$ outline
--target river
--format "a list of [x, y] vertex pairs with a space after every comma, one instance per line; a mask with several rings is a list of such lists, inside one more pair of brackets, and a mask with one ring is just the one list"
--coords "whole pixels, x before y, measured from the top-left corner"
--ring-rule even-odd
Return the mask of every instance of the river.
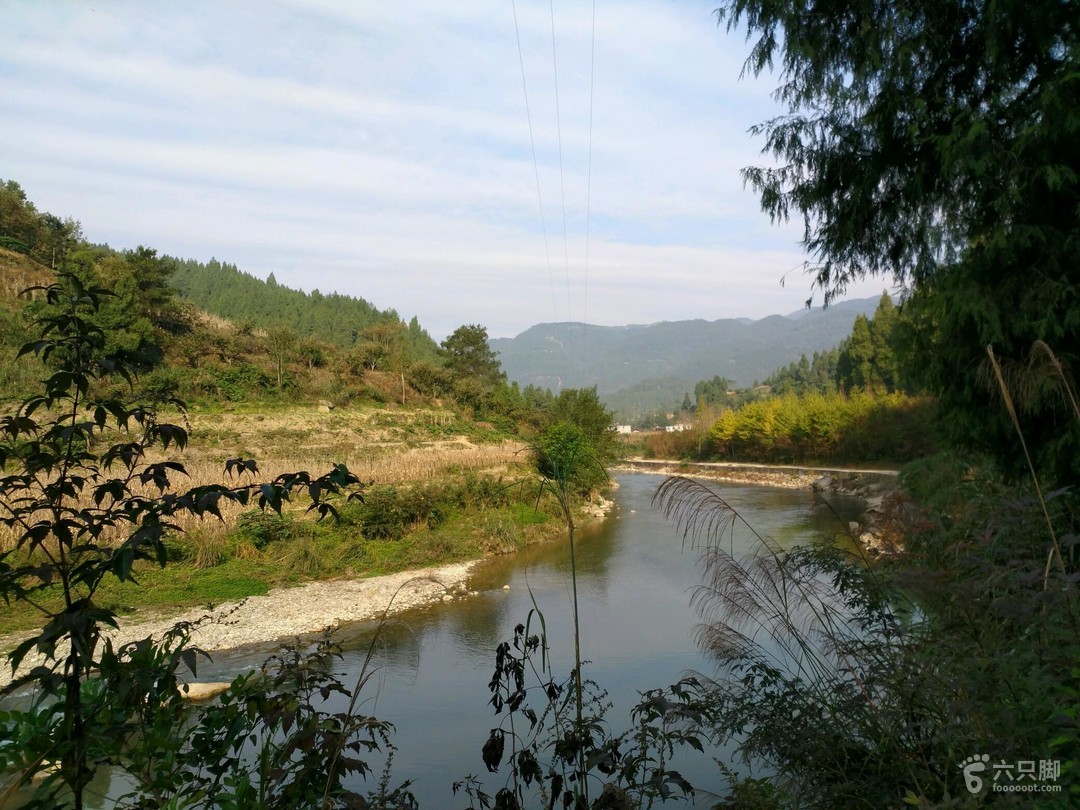
[[[504, 774], [485, 774], [480, 747], [499, 720], [487, 702], [496, 646], [512, 637], [515, 624], [525, 622], [535, 603], [545, 617], [556, 677], [563, 678], [573, 667], [573, 645], [568, 544], [564, 540], [497, 558], [477, 567], [469, 586], [479, 594], [464, 600], [410, 611], [382, 630], [376, 660], [378, 674], [367, 686], [363, 711], [395, 723], [397, 751], [393, 761], [394, 783], [409, 779], [423, 809], [467, 805], [461, 796], [452, 801], [451, 783], [469, 774], [481, 775], [489, 795], [503, 785]], [[584, 673], [607, 690], [614, 705], [607, 719], [613, 731], [626, 730], [639, 690], [670, 685], [689, 672], [711, 673], [710, 664], [694, 643], [695, 614], [689, 602], [700, 580], [698, 552], [684, 545], [672, 524], [650, 503], [661, 477], [628, 473], [617, 477], [616, 506], [609, 518], [580, 532], [576, 543], [582, 655], [589, 662]], [[754, 528], [787, 548], [837, 528], [837, 519], [826, 510], [813, 510], [814, 496], [810, 491], [712, 483]], [[342, 629], [339, 636], [346, 647], [345, 684], [355, 681], [376, 629], [370, 622]], [[266, 650], [216, 654], [213, 666], [199, 668], [202, 679], [223, 679], [265, 657]], [[697, 788], [722, 793], [724, 782], [711, 757], [727, 753], [712, 751], [706, 757], [679, 763]], [[751, 533], [735, 531], [734, 552], [751, 550]]]

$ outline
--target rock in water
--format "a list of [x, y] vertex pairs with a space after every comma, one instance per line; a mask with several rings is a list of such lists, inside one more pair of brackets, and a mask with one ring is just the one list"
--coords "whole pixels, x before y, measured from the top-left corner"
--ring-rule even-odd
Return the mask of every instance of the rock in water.
[[182, 684], [178, 686], [179, 691], [182, 697], [188, 700], [197, 701], [207, 700], [227, 691], [232, 684], [229, 682], [197, 682], [195, 683]]

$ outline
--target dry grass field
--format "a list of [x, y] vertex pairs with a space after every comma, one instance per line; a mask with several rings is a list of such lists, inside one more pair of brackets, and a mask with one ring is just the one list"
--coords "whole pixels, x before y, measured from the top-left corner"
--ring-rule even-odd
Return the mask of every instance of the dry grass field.
[[[256, 410], [164, 414], [161, 419], [185, 425], [189, 432], [189, 447], [150, 460], [177, 460], [184, 465], [189, 477], [176, 476], [173, 481], [174, 490], [209, 484], [235, 485], [255, 481], [270, 481], [280, 474], [305, 470], [317, 475], [326, 472], [335, 464], [344, 463], [365, 483], [398, 484], [426, 481], [463, 472], [498, 472], [527, 461], [523, 443], [502, 439], [485, 443], [455, 431], [470, 428], [449, 411], [382, 408], [321, 410], [316, 406]], [[223, 522], [213, 518], [183, 518], [177, 521], [184, 530], [224, 536], [243, 508], [226, 502], [222, 506]], [[225, 460], [238, 457], [256, 459], [259, 475], [247, 480], [224, 476]], [[11, 548], [14, 537], [8, 529], [0, 531], [0, 549]]]

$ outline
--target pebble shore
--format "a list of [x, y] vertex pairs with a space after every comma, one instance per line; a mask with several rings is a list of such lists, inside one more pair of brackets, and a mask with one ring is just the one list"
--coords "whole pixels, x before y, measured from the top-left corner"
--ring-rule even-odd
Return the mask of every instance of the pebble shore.
[[[202, 622], [193, 632], [191, 644], [207, 651], [229, 649], [317, 632], [346, 623], [379, 618], [427, 604], [468, 595], [466, 587], [471, 570], [478, 561], [474, 561], [361, 579], [312, 582], [298, 587], [275, 589], [266, 594], [216, 606], [211, 610], [195, 608], [158, 620], [121, 625], [121, 629], [108, 634], [117, 646], [149, 636], [159, 637], [178, 622]], [[44, 662], [41, 658], [31, 653], [24, 661], [23, 670]], [[11, 681], [11, 671], [0, 667], [0, 688]]]

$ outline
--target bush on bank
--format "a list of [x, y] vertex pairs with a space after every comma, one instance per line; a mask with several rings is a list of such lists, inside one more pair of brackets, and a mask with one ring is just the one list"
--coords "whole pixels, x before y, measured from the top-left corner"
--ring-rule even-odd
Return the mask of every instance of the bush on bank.
[[880, 461], [905, 462], [928, 454], [934, 450], [933, 435], [934, 403], [928, 398], [896, 393], [876, 395], [860, 391], [849, 394], [824, 394], [790, 395], [747, 403], [738, 409], [725, 411], [711, 427], [710, 436], [715, 452], [723, 459], [783, 463], [814, 461]]

